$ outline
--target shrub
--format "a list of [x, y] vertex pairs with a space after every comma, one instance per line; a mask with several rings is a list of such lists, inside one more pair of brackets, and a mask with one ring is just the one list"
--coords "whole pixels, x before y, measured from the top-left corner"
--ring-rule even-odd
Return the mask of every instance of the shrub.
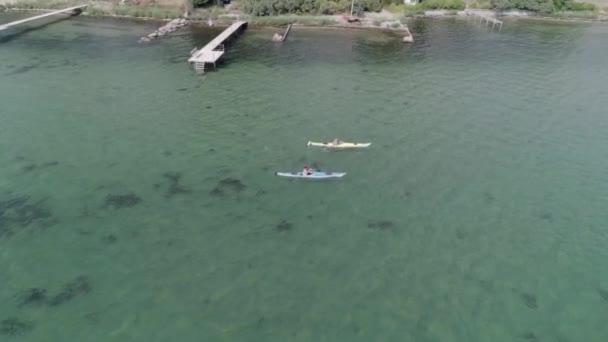
[[465, 4], [463, 0], [426, 0], [421, 3], [417, 5], [424, 9], [444, 9], [461, 10], [465, 8]]
[[483, 9], [492, 9], [493, 7], [492, 3], [490, 1], [484, 0], [480, 0], [482, 1], [475, 1], [469, 5], [470, 8]]

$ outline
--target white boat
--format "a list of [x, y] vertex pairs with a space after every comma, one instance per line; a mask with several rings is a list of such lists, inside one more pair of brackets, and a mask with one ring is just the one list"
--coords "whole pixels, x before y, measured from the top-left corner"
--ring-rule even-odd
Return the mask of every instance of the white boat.
[[303, 172], [277, 172], [275, 173], [277, 176], [293, 178], [319, 179], [323, 179], [340, 178], [347, 174], [344, 172], [328, 172], [316, 171], [310, 174], [303, 174]]
[[365, 148], [369, 147], [372, 143], [360, 143], [342, 142], [335, 144], [332, 142], [323, 143], [319, 142], [308, 141], [308, 146], [319, 147], [321, 147], [331, 149], [348, 149], [361, 148]]

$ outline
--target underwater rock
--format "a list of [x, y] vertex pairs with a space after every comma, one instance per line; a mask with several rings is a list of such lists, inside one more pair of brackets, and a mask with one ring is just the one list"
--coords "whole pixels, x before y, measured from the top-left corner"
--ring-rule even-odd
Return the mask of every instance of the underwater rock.
[[367, 225], [369, 229], [378, 230], [385, 230], [391, 228], [392, 228], [396, 225], [391, 221], [387, 220], [380, 220], [376, 221], [370, 220]]
[[170, 184], [165, 195], [166, 198], [170, 198], [175, 195], [182, 193], [188, 193], [192, 191], [184, 187], [180, 184], [180, 179], [181, 181], [182, 174], [178, 172], [166, 172], [162, 176], [169, 180]]
[[22, 335], [32, 330], [34, 326], [33, 322], [19, 319], [15, 317], [11, 317], [0, 321], [0, 334], [10, 336], [15, 336]]
[[18, 302], [18, 306], [21, 307], [27, 305], [39, 305], [46, 302], [47, 298], [47, 290], [42, 288], [30, 288], [22, 291], [16, 295], [17, 300]]
[[532, 309], [536, 309], [538, 308], [537, 299], [534, 295], [526, 293], [522, 293], [521, 296], [521, 298], [524, 303], [528, 308]]
[[132, 207], [140, 203], [143, 200], [134, 193], [130, 193], [122, 195], [108, 194], [105, 199], [105, 203], [103, 208], [111, 207], [115, 209], [128, 208]]
[[56, 306], [62, 304], [75, 298], [82, 295], [89, 293], [92, 289], [90, 284], [90, 280], [85, 276], [78, 276], [77, 278], [70, 282], [64, 285], [63, 289], [55, 296], [51, 299], [50, 304], [52, 306]]
[[275, 228], [277, 231], [282, 232], [289, 231], [292, 229], [293, 225], [287, 221], [286, 220], [282, 220]]

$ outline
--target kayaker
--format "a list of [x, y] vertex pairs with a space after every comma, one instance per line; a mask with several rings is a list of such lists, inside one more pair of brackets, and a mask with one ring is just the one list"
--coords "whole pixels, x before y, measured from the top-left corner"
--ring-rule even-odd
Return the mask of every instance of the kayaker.
[[304, 168], [302, 172], [303, 175], [309, 175], [313, 174], [315, 170], [311, 168], [307, 165], [305, 166], [304, 167]]
[[344, 142], [336, 138], [330, 143], [334, 145], [338, 145], [342, 143]]

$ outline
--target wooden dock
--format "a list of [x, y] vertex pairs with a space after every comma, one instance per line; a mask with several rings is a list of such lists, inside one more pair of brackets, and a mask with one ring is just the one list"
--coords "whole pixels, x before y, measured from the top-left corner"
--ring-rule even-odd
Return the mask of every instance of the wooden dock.
[[479, 23], [482, 25], [485, 19], [485, 26], [488, 27], [489, 23], [492, 23], [492, 30], [494, 30], [495, 26], [499, 26], [499, 31], [501, 31], [503, 23], [503, 22], [493, 17], [489, 16], [482, 12], [478, 11], [466, 10], [465, 13], [468, 17], [474, 18], [476, 21], [478, 17], [479, 19]]
[[224, 53], [224, 47], [223, 43], [234, 35], [247, 27], [247, 21], [237, 21], [230, 26], [201, 49], [197, 51], [194, 49], [188, 62], [193, 63], [196, 70], [199, 71], [204, 71], [205, 64], [214, 64], [221, 58]]
[[286, 39], [291, 29], [292, 25], [293, 24], [289, 24], [286, 29], [283, 35], [281, 35], [277, 33], [273, 36], [273, 41], [282, 42]]
[[67, 13], [69, 12], [75, 14], [80, 14], [83, 8], [87, 7], [87, 5], [80, 5], [50, 12], [35, 16], [19, 20], [4, 24], [0, 24], [0, 31], [5, 30], [11, 27], [21, 24], [40, 19], [48, 17], [54, 15], [63, 13]]

